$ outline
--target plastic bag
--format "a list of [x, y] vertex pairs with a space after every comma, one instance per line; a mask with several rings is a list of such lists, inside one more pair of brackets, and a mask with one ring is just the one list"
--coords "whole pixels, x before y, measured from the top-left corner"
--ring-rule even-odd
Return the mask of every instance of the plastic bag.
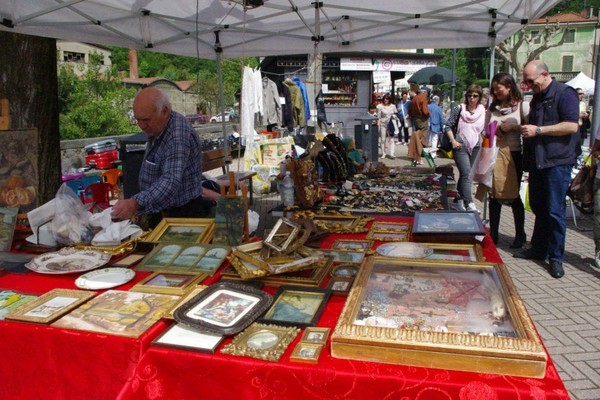
[[89, 243], [94, 235], [88, 222], [91, 213], [85, 207], [78, 196], [66, 184], [62, 184], [55, 197], [55, 213], [54, 218], [51, 223], [51, 229], [55, 240], [59, 243], [65, 245], [72, 245], [82, 243]]
[[480, 183], [488, 187], [492, 186], [494, 164], [495, 164], [498, 152], [498, 147], [481, 147], [476, 159], [471, 169], [469, 176], [474, 183]]

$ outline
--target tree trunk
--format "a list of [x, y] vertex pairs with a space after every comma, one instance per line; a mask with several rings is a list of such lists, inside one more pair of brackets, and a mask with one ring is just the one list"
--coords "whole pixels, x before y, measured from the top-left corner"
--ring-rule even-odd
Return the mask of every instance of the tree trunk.
[[61, 166], [57, 77], [57, 59], [56, 40], [25, 35], [16, 34], [0, 31], [0, 45], [3, 55], [0, 65], [0, 98], [7, 98], [10, 103], [11, 129], [36, 128], [39, 135], [38, 147], [39, 160], [38, 165], [39, 173], [38, 206], [55, 197], [56, 192], [61, 184]]

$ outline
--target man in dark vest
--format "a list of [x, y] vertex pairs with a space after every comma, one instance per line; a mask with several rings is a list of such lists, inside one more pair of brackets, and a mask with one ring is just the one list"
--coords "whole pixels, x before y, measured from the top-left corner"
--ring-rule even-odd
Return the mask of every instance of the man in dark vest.
[[571, 170], [581, 152], [579, 132], [578, 133], [579, 102], [576, 90], [558, 82], [550, 76], [547, 65], [538, 59], [528, 63], [523, 70], [523, 82], [527, 84], [534, 93], [530, 106], [529, 124], [522, 126], [524, 149], [523, 163], [525, 168], [529, 170], [529, 181], [530, 205], [536, 217], [531, 242], [531, 248], [522, 253], [514, 254], [519, 258], [543, 260], [548, 259], [550, 276], [560, 279], [564, 274], [563, 264], [566, 233], [566, 195], [571, 179]]

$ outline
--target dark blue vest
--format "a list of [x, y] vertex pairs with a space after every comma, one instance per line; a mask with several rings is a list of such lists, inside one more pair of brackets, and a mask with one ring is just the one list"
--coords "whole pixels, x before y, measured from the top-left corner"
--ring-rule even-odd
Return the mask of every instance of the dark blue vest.
[[[578, 156], [581, 154], [580, 139], [580, 134], [577, 132], [570, 135], [562, 136], [547, 136], [541, 135], [524, 140], [524, 161], [530, 168], [535, 166], [538, 169], [542, 169], [562, 165], [575, 165]], [[553, 80], [546, 92], [534, 96], [530, 104], [529, 123], [538, 126], [548, 126], [564, 121], [559, 114], [558, 107], [561, 97], [565, 91], [574, 89], [562, 83]], [[573, 107], [578, 107], [578, 104], [574, 104]]]

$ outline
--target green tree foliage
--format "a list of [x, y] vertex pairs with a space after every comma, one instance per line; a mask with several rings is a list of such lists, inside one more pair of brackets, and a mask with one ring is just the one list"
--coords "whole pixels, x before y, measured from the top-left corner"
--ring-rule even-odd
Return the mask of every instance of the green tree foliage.
[[60, 124], [60, 135], [63, 140], [124, 134], [139, 130], [135, 127], [132, 127], [128, 118], [128, 114], [135, 91], [131, 89], [126, 89], [117, 77], [109, 70], [101, 75], [101, 56], [91, 53], [88, 68], [80, 80], [78, 79], [72, 67], [67, 65], [62, 65], [58, 72], [59, 90]]

